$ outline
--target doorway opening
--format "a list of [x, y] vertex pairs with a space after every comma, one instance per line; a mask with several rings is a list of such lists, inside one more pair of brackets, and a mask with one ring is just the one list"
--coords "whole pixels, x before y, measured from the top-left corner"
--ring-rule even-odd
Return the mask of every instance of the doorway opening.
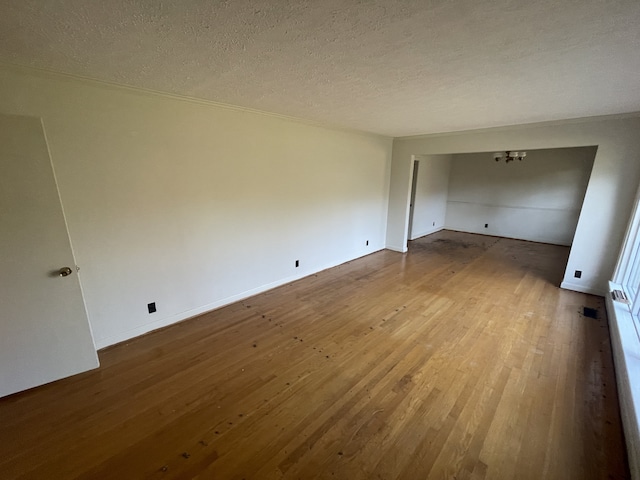
[[485, 152], [439, 155], [414, 155], [412, 159], [412, 176], [409, 211], [407, 217], [407, 240], [411, 241], [443, 229], [571, 247], [578, 223], [597, 150], [596, 146], [528, 150], [525, 159], [508, 162], [497, 160], [494, 152]]

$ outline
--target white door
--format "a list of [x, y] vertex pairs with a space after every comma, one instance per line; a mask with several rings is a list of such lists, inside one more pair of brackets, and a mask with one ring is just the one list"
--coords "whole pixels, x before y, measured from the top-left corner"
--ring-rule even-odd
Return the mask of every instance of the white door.
[[0, 397], [94, 368], [99, 365], [89, 325], [55, 179], [41, 122], [38, 118], [0, 114]]

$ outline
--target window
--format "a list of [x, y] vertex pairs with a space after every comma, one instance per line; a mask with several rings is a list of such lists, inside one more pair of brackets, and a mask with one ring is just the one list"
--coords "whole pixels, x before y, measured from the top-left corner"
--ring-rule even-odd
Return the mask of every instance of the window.
[[621, 285], [630, 303], [630, 307], [632, 315], [637, 323], [640, 312], [640, 190], [639, 190], [635, 203], [623, 245], [614, 276], [613, 281]]

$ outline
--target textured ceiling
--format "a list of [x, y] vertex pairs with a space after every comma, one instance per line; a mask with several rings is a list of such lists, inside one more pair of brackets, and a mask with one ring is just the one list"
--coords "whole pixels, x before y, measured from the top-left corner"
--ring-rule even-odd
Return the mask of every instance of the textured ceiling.
[[35, 67], [297, 117], [321, 123], [396, 136], [441, 132], [636, 111], [640, 111], [640, 0], [366, 0], [272, 0], [268, 1], [154, 0], [0, 0], [0, 62]]

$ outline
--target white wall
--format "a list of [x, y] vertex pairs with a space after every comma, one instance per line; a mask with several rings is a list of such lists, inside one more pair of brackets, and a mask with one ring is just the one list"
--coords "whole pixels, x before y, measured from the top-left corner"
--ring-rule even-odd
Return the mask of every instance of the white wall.
[[507, 163], [494, 161], [492, 153], [461, 154], [453, 156], [447, 205], [446, 228], [455, 230], [514, 238], [569, 246], [572, 242], [596, 152], [595, 147], [535, 150], [528, 151], [525, 160]]
[[[488, 152], [507, 150], [525, 150], [587, 146], [598, 147], [562, 286], [570, 289], [602, 295], [607, 290], [607, 281], [611, 278], [622, 241], [640, 176], [640, 116], [606, 117], [465, 132], [394, 139], [387, 228], [387, 247], [406, 251], [407, 234], [408, 196], [411, 179], [412, 154], [438, 154]], [[582, 270], [582, 279], [573, 278], [573, 270]]]
[[[277, 117], [61, 76], [5, 67], [0, 69], [0, 112], [42, 117], [78, 266], [90, 321], [98, 348], [114, 343], [383, 248], [385, 242], [391, 147], [390, 138], [313, 126]], [[158, 313], [147, 314], [147, 303], [156, 301]]]
[[451, 155], [418, 155], [414, 158], [419, 164], [413, 202], [413, 211], [410, 236], [410, 240], [441, 230], [445, 224]]

